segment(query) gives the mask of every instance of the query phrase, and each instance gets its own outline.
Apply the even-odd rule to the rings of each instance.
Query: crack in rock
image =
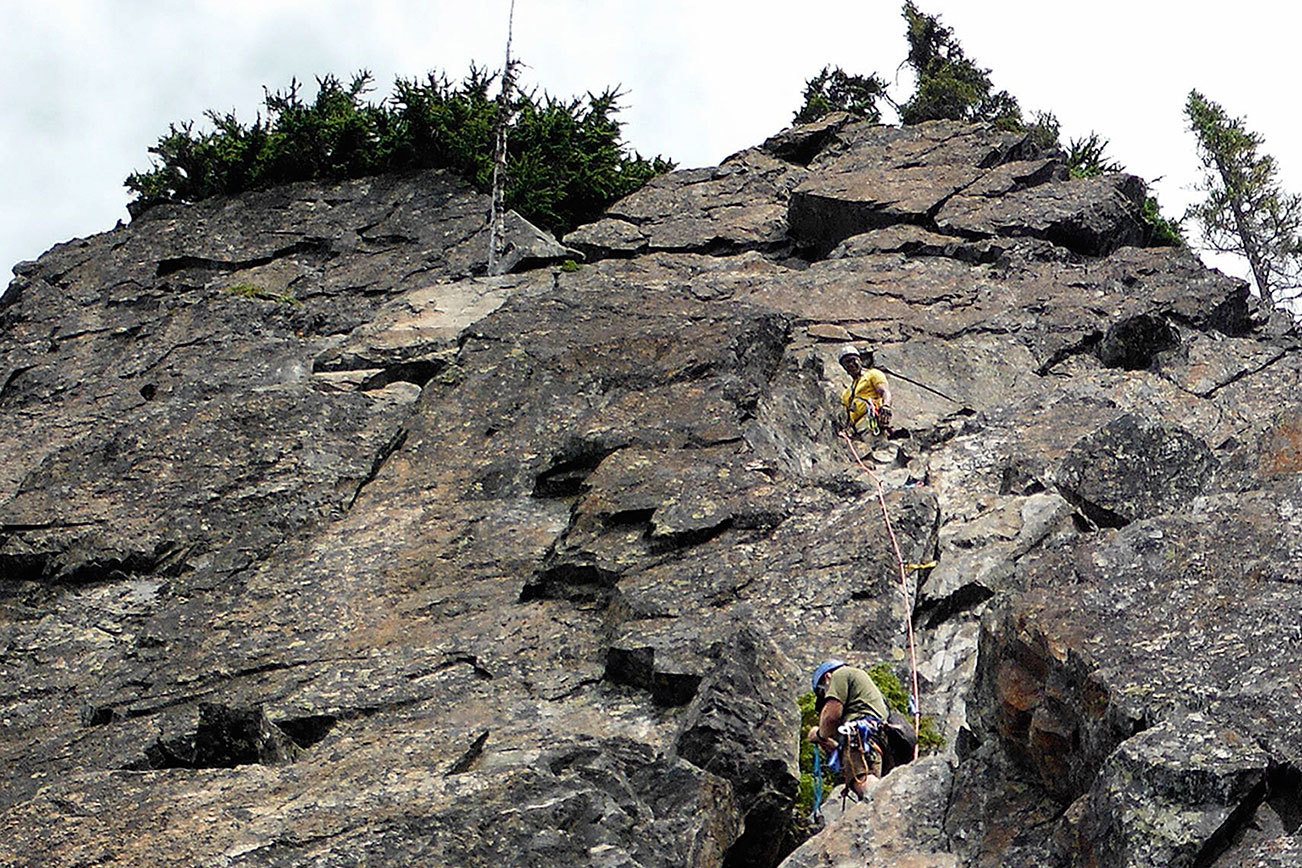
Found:
[[[183,255],[160,260],[156,268],[155,277],[162,278],[183,270],[194,269],[233,272],[266,265],[281,259],[300,254],[310,254],[320,256],[329,256],[333,253],[330,243],[324,239],[305,239],[283,248],[278,249],[265,256],[242,260],[219,260],[201,256]]]

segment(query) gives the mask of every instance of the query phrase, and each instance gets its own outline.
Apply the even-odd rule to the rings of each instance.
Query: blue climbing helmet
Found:
[[[820,664],[814,671],[812,681],[812,688],[816,693],[821,680],[826,674],[846,665],[844,661],[836,659],[829,659]]]

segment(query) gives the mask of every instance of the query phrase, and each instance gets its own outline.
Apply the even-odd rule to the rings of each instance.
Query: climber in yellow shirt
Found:
[[[852,378],[852,384],[842,392],[841,403],[846,413],[840,426],[854,435],[888,433],[892,417],[891,404],[891,394],[885,375],[873,366],[873,353],[871,349],[862,352],[851,344],[847,344],[840,351],[838,359],[842,367]]]

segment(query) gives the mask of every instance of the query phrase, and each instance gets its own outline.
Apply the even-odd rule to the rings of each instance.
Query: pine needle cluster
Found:
[[[623,145],[619,119],[621,92],[613,89],[565,100],[535,91],[514,91],[504,109],[490,92],[498,74],[474,67],[459,83],[435,72],[423,79],[398,79],[390,96],[376,103],[367,98],[373,82],[370,72],[360,71],[346,83],[331,75],[318,78],[315,96],[307,97],[296,79],[283,91],[264,90],[263,109],[252,123],[245,124],[232,113],[207,112],[204,129],[191,122],[173,124],[151,149],[153,167],[130,175],[125,184],[134,193],[133,214],[160,202],[190,202],[288,182],[323,179],[342,180],[387,172],[435,168],[449,170],[486,192],[491,184],[495,130],[500,111],[508,112],[509,171],[505,191],[506,204],[539,226],[560,233],[596,218],[609,204],[674,166],[662,157],[647,159]]]

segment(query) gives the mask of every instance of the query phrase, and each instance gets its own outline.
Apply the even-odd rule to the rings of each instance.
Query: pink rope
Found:
[[[908,571],[889,517],[882,481],[861,459],[850,436],[844,430],[840,436],[844,439],[855,462],[865,471],[875,484],[884,522],[896,557],[900,576],[901,588],[906,610],[906,626],[911,672],[911,685],[914,710],[913,714],[915,733],[920,731],[920,699],[915,637],[912,623],[913,609],[913,599],[908,588]],[[914,751],[914,760],[918,758],[919,746],[915,742]]]

